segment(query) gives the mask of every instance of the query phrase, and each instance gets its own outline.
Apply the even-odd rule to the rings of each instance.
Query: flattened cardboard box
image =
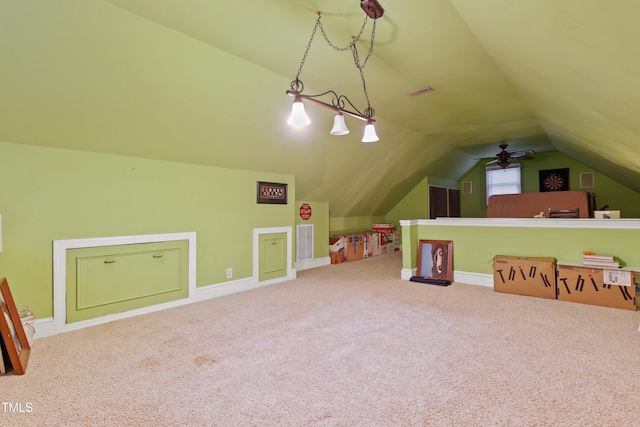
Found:
[[[558,300],[608,307],[626,309],[636,311],[635,286],[605,285],[603,279],[603,270],[598,268],[583,267],[558,264],[557,297]]]
[[[496,255],[493,260],[494,272],[494,291],[499,292],[508,293],[554,299],[556,298],[556,262],[555,258],[549,257],[524,257]]]

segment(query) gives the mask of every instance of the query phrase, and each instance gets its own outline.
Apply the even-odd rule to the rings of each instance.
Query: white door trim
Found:
[[[196,286],[196,232],[186,232],[182,233],[108,237],[64,240],[53,240],[53,264],[54,310],[53,317],[55,333],[64,332],[150,312],[183,304],[194,297]],[[188,258],[188,298],[152,306],[145,307],[127,312],[113,314],[70,324],[66,324],[66,257],[68,249],[123,245],[127,244],[150,243],[178,240],[188,240],[189,251]]]
[[[257,228],[253,229],[253,276],[257,286],[264,286],[286,281],[295,279],[296,277],[295,271],[292,266],[292,234],[293,227],[287,227]],[[287,261],[286,276],[261,282],[259,282],[259,236],[265,234],[272,234],[274,233],[286,233],[287,247]]]

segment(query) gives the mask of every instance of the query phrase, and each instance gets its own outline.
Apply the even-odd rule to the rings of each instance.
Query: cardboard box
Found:
[[[373,224],[373,230],[376,231],[382,232],[391,233],[395,232],[395,224],[386,223],[384,224]]]
[[[344,251],[345,249],[345,242],[342,238],[341,236],[334,236],[329,239],[329,251],[330,253]]]
[[[329,248],[330,258],[331,264],[337,264],[341,263],[345,261],[345,245],[346,240],[341,236],[334,236],[329,239]]]
[[[564,301],[574,302],[607,307],[626,309],[636,311],[636,300],[634,278],[632,277],[631,284],[627,286],[604,284],[603,277],[603,269],[563,264],[558,264],[557,295],[557,299]]]
[[[371,234],[369,233],[364,233],[362,234],[363,240],[363,258],[367,258],[371,256],[373,255],[369,252],[372,251],[371,242]]]
[[[346,236],[347,241],[345,246],[346,256],[346,260],[349,262],[364,259],[364,236],[361,234],[355,234]]]
[[[370,246],[369,255],[371,256],[375,256],[379,255],[383,253],[383,247],[381,243],[381,233],[377,232],[368,233],[370,234]]]
[[[494,274],[494,291],[508,293],[554,299],[556,298],[556,269],[555,258],[549,257],[523,257],[496,255],[493,260]]]
[[[617,218],[618,220],[620,217],[620,211],[618,210],[611,210],[609,211],[594,211],[594,218],[603,219]]]
[[[395,233],[390,233],[387,235],[388,239],[387,246],[388,244],[388,252],[393,252],[400,249],[400,232],[393,232]]]
[[[333,264],[339,264],[344,262],[345,260],[345,253],[344,251],[340,251],[338,252],[330,252],[330,263]]]

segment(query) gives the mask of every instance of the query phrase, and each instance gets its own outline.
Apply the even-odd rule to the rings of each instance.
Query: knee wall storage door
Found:
[[[68,323],[89,319],[171,301],[188,297],[188,240],[153,243],[71,249],[67,251],[66,317]]]
[[[261,282],[287,276],[287,233],[270,233],[259,235],[259,262],[258,281]]]

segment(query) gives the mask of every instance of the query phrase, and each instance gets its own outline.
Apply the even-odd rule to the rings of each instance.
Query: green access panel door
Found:
[[[259,234],[258,264],[259,268],[258,277],[259,282],[270,280],[287,276],[287,232],[281,233]]]
[[[67,251],[66,318],[67,323],[71,323],[180,299],[188,297],[188,240],[74,249]]]

